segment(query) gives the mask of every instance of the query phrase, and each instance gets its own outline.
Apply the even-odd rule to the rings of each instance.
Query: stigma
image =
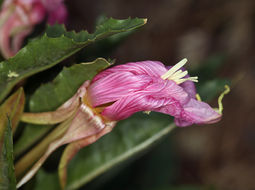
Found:
[[[185,58],[172,67],[164,74],[160,77],[164,80],[166,80],[166,79],[175,81],[178,84],[180,84],[186,81],[189,81],[198,82],[198,76],[192,77],[183,78],[188,74],[188,71],[182,71],[181,68],[186,64],[188,60]]]

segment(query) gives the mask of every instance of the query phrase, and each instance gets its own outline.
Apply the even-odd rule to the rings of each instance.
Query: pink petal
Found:
[[[14,55],[15,55],[16,52],[10,47],[10,37],[11,30],[12,30],[17,27],[19,27],[23,24],[18,20],[17,19],[16,15],[14,14],[7,20],[1,28],[0,31],[0,46],[2,53],[5,58],[8,58]]]
[[[119,100],[112,105],[107,107],[103,110],[102,115],[111,120],[120,120],[125,119],[130,116],[136,112],[142,111],[151,110],[155,109],[166,104],[171,100],[167,99],[158,99],[150,98],[150,96],[147,96],[142,93],[135,93],[137,94],[132,94],[129,96],[124,97]]]
[[[125,96],[127,96],[131,93],[144,89],[148,84],[152,82],[152,81],[151,77],[144,75],[137,76],[129,72],[125,72],[121,73],[119,72],[115,72],[117,73],[112,73],[107,76],[100,79],[91,84],[88,90],[89,97],[88,97],[91,103],[94,107],[104,104],[108,103],[113,102]]]
[[[189,98],[187,94],[175,83],[171,81],[163,81],[161,78],[161,83],[152,83],[144,89],[140,91],[135,92],[121,98],[110,106],[106,107],[101,114],[112,120],[121,120],[126,118],[130,116],[134,113],[140,111],[155,111],[160,112],[174,116],[179,116],[182,110],[181,104],[180,102],[186,103]]]
[[[185,126],[193,124],[207,124],[214,123],[220,120],[222,115],[218,113],[210,107],[207,103],[195,100],[196,99],[190,99],[190,100],[187,104],[183,105],[183,107],[184,111],[182,112],[181,117],[176,119],[175,121],[178,126]]]
[[[188,93],[191,98],[196,98],[196,90],[194,82],[190,81],[186,81],[180,84],[180,85],[184,90],[187,94]],[[185,76],[187,77],[183,77],[185,78],[189,77],[189,75]]]
[[[32,5],[34,6],[30,8],[32,9],[30,14],[28,15],[30,19],[31,23],[29,24],[34,25],[40,23],[42,20],[43,22],[44,17],[46,16],[46,12],[45,7],[39,2],[37,2]]]
[[[163,63],[156,61],[142,61],[140,62],[132,62],[121,65],[118,65],[108,69],[102,72],[95,76],[92,82],[96,81],[109,75],[109,74],[116,73],[120,73],[129,72],[134,74],[135,75],[146,75],[154,77],[159,77],[164,74],[167,70]]]
[[[191,98],[196,98],[196,88],[194,82],[190,81],[186,81],[180,84],[180,86],[188,93]],[[166,68],[169,70],[169,69],[173,67],[171,66],[167,66]],[[181,69],[182,71],[186,71],[186,70],[183,66]],[[183,78],[187,78],[191,76],[188,74]]]

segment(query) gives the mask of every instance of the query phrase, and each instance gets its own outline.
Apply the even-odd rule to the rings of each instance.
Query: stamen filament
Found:
[[[163,75],[160,77],[164,80],[168,78],[174,73],[182,67],[187,63],[187,59],[185,58],[179,62],[170,69]]]
[[[175,79],[179,79],[185,77],[188,73],[188,71],[184,71],[184,72],[180,70],[178,71],[180,71],[177,75],[177,72],[170,78],[174,80]]]
[[[180,84],[184,82],[189,80],[190,81],[194,82],[198,82],[197,78],[198,80],[198,77],[190,77],[188,78],[184,78],[176,80],[174,81],[178,84]]]
[[[172,67],[164,74],[160,77],[164,80],[166,80],[166,79],[175,81],[178,84],[180,84],[184,82],[190,80],[188,81],[198,82],[198,78],[197,76],[193,77],[183,78],[184,77],[188,74],[188,71],[182,71],[181,68],[182,67],[187,63],[187,59],[186,58],[182,60]]]

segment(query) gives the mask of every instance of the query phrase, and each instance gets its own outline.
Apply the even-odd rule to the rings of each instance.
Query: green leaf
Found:
[[[141,113],[139,113],[126,120],[119,122],[112,132],[106,135],[99,140],[95,143],[81,150],[74,158],[70,163],[68,167],[67,189],[69,190],[78,188],[90,181],[99,175],[120,163],[142,152],[151,146],[174,129],[174,123],[170,124],[171,118],[170,116],[165,115],[158,113],[152,113],[148,115]]]
[[[24,104],[25,100],[24,93],[22,88],[21,87],[18,91],[11,96],[1,105],[0,110],[0,165],[0,189],[4,189],[9,190],[16,189],[16,181],[14,172],[13,157],[13,149],[12,134],[11,130],[13,130],[14,131],[18,123],[22,113],[23,113]]]
[[[12,127],[12,129],[14,133],[19,122],[21,116],[23,112],[25,101],[25,97],[24,92],[22,88],[21,88],[11,96],[1,105],[0,110],[0,140],[7,124],[7,118],[8,116],[11,121]]]
[[[85,49],[81,50],[79,53],[79,62],[81,62],[85,60],[93,60],[97,58],[98,57],[103,57],[107,58],[120,44],[124,42],[124,40],[127,40],[129,36],[135,32],[137,31],[135,30],[129,30],[129,31],[116,34],[91,45]],[[99,25],[104,22],[108,18],[103,15],[99,15],[99,16],[96,20],[96,25]]]
[[[77,90],[86,80],[90,80],[101,70],[107,67],[112,64],[101,58],[99,58],[94,61],[89,63],[77,64],[72,66],[68,68],[64,68],[53,81],[44,85],[37,89],[36,91],[30,99],[29,104],[30,112],[35,112],[50,111],[54,110],[75,94]],[[34,125],[28,124],[25,129],[21,137],[15,144],[14,151],[15,155],[19,155],[43,136],[53,127],[51,126],[44,126]]]
[[[1,136],[0,143],[0,189],[3,190],[15,190],[16,188],[16,181],[14,169],[13,147],[12,132],[11,122],[7,116],[6,115],[4,119],[2,114],[1,116],[1,121],[6,125],[1,125],[1,129],[3,133]]]
[[[26,78],[39,72],[47,69],[52,67],[68,57],[72,55],[81,49],[90,44],[96,41],[118,33],[125,32],[140,27],[146,23],[146,19],[137,19],[116,20],[111,18],[104,21],[101,25],[97,26],[96,30],[93,34],[89,34],[86,30],[78,33],[72,32],[66,32],[63,26],[57,25],[49,27],[45,35],[38,39],[31,41],[28,45],[23,48],[13,57],[7,60],[0,63],[0,102],[8,95],[13,87],[21,81]]]
[[[44,189],[51,190],[59,190],[61,189],[59,184],[58,181],[58,177],[56,173],[47,173],[42,169],[40,170],[39,170],[36,176],[36,182],[34,190],[46,190]]]

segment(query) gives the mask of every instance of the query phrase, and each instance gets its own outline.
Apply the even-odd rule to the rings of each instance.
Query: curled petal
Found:
[[[190,81],[186,81],[181,84],[180,85],[184,90],[191,98],[196,98],[196,90],[194,82]],[[188,78],[190,76],[188,75],[184,78]]]
[[[89,101],[93,107],[101,106],[103,116],[110,120],[122,120],[139,111],[155,111],[160,112],[174,116],[176,119],[176,124],[180,126],[185,126],[193,124],[212,123],[220,120],[221,115],[215,111],[206,103],[196,101],[196,91],[194,83],[197,82],[197,77],[190,77],[183,67],[187,60],[186,58],[172,67],[166,67],[160,62],[152,61],[134,62],[116,66],[108,69],[95,76],[88,91],[88,97]],[[219,111],[222,110],[220,106]]]
[[[127,72],[124,73],[119,73],[111,74],[92,83],[88,90],[89,92],[89,100],[94,107],[111,102],[113,102],[117,100],[122,97],[127,96],[131,93],[144,89],[148,84],[152,82],[152,78],[146,75],[139,75],[137,76],[131,73]]]
[[[175,121],[178,126],[185,126],[193,124],[207,124],[214,123],[220,120],[222,115],[217,112],[208,105],[207,103],[195,100],[196,99],[190,99],[190,101],[182,107],[184,109],[181,115],[181,118],[176,118],[176,120]]]
[[[132,94],[129,96],[124,97],[110,106],[107,107],[103,110],[102,115],[111,120],[120,120],[125,119],[130,116],[136,112],[143,111],[156,111],[172,115],[173,116],[179,116],[182,110],[180,104],[173,98],[153,97],[153,94],[146,94],[139,92]]]
[[[163,63],[162,63],[158,61],[143,61],[139,62],[132,62],[121,65],[116,65],[118,66],[113,67],[102,72],[95,76],[92,82],[92,83],[111,74],[122,73],[129,72],[135,75],[147,75],[153,77],[159,77],[164,74],[167,70]]]

